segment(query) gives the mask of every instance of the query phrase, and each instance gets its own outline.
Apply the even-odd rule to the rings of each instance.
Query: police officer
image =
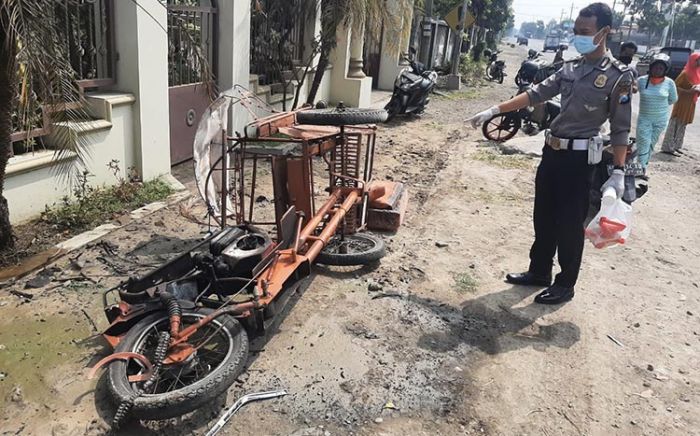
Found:
[[[613,15],[610,7],[603,3],[593,3],[581,10],[576,20],[574,30],[574,47],[583,56],[565,62],[560,70],[539,84],[512,99],[477,114],[468,120],[475,128],[497,114],[513,111],[539,104],[561,94],[561,113],[551,124],[551,130],[546,133],[542,159],[537,171],[535,186],[534,222],[535,240],[530,251],[530,265],[527,272],[507,274],[506,281],[512,284],[547,287],[534,300],[539,304],[557,304],[573,299],[575,286],[579,273],[584,243],[584,221],[587,215],[593,167],[600,159],[602,140],[599,135],[601,126],[608,119],[611,127],[610,138],[614,156],[614,169],[602,189],[613,187],[620,199],[624,192],[624,165],[628,144],[631,116],[631,88],[633,80],[631,72],[627,66],[615,59],[606,47],[606,38],[611,29]],[[556,252],[561,270],[552,283],[553,259]]]

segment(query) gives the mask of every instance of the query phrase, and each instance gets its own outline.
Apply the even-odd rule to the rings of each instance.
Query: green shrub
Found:
[[[61,231],[69,230],[73,232],[77,232],[91,228],[113,219],[118,216],[155,201],[163,200],[173,193],[173,189],[165,182],[159,179],[142,182],[131,179],[127,180],[119,176],[119,169],[115,162],[110,162],[109,167],[114,171],[118,181],[116,185],[110,187],[94,188],[89,183],[90,174],[84,171],[77,174],[72,198],[64,197],[60,205],[56,205],[52,207],[47,206],[40,219]]]

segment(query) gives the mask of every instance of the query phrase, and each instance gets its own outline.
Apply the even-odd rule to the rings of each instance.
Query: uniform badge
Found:
[[[631,83],[623,82],[618,85],[618,89],[620,94],[629,94],[631,89]]]
[[[623,82],[618,85],[619,96],[619,103],[622,104],[626,104],[630,102],[631,100],[631,95],[630,97],[631,89],[631,83],[629,82]]]
[[[604,74],[599,74],[596,78],[594,82],[594,86],[597,88],[604,88],[608,80],[608,77]]]

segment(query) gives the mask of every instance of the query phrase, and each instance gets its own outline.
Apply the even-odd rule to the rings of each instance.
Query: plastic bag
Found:
[[[613,189],[609,188],[603,194],[603,198],[601,202],[601,209],[589,224],[585,230],[585,235],[595,247],[599,249],[619,244],[624,244],[628,238],[631,231],[632,217],[632,207],[626,203],[621,199],[617,199]]]

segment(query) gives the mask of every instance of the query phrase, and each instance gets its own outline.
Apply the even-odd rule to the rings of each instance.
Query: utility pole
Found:
[[[673,1],[671,5],[671,13],[670,34],[670,41],[669,45],[672,46],[674,45],[674,31],[675,11],[675,1]]]
[[[574,8],[574,4],[572,1],[570,12],[569,20],[572,21],[573,19],[573,12]]]
[[[432,17],[433,13],[433,0],[426,0],[425,3],[425,15],[428,17]]]
[[[459,73],[460,56],[461,52],[461,46],[463,42],[463,38],[462,35],[465,29],[466,20],[468,15],[468,8],[469,0],[463,0],[462,13],[460,17],[460,23],[454,37],[451,69],[451,73],[448,77],[448,89],[452,89],[459,90],[461,86],[461,79]]]
[[[451,69],[452,75],[459,75],[459,65],[461,50],[461,46],[463,42],[463,38],[462,35],[465,29],[466,20],[468,13],[468,6],[469,0],[463,0],[462,13],[460,17],[461,21],[455,34],[453,45],[452,62]]]
[[[561,10],[559,25],[560,24],[561,27],[563,23],[564,9]]]

